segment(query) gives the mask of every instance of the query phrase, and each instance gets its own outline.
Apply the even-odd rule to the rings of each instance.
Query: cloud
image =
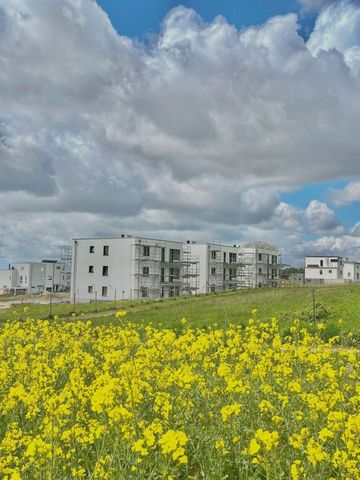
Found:
[[[21,234],[8,223],[3,228],[11,251],[24,253],[22,235],[38,237],[33,215],[48,228],[47,243],[55,245],[64,232],[70,237],[96,233],[95,223],[104,232],[128,228],[138,232],[176,236],[176,232],[213,237],[213,232],[224,240],[255,233],[254,227],[267,224],[267,235],[280,224],[293,231],[323,231],[339,228],[336,219],[324,206],[309,206],[306,225],[304,214],[281,202],[281,193],[304,184],[346,176],[350,178],[360,174],[358,126],[360,122],[360,82],[348,68],[351,61],[355,66],[359,44],[340,25],[349,6],[331,10],[327,17],[320,17],[312,39],[306,44],[298,32],[298,20],[295,14],[274,17],[264,24],[239,31],[220,16],[206,24],[194,10],[178,7],[170,11],[163,22],[159,38],[149,47],[117,34],[106,15],[94,1],[3,0],[0,10],[0,199],[15,222],[24,222],[24,230]],[[336,40],[329,42],[326,38],[332,25],[336,27]],[[45,242],[38,240],[31,245],[40,254]],[[320,54],[321,44],[328,51]]]
[[[313,55],[319,55],[320,52],[334,49],[342,53],[345,62],[348,66],[355,77],[357,77],[360,71],[360,48],[359,44],[360,38],[360,2],[356,2],[347,0],[343,0],[338,2],[332,2],[330,7],[321,12],[316,21],[314,29],[309,38],[307,44]]]
[[[357,222],[350,230],[350,232],[353,236],[360,237],[360,222]]]
[[[333,230],[340,226],[340,222],[337,218],[334,212],[324,203],[317,200],[312,200],[309,204],[305,211],[305,216],[309,226],[309,231],[317,232]]]
[[[343,257],[359,261],[360,259],[360,238],[351,235],[335,236],[329,235],[331,236],[323,236],[312,241],[302,241],[296,248],[297,252],[302,255],[332,255],[345,256]]]
[[[344,206],[351,203],[360,201],[360,181],[355,181],[347,184],[344,189],[333,189],[331,192],[331,199],[335,205],[340,206]]]

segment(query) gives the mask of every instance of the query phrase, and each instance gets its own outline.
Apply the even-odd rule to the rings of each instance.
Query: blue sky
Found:
[[[169,10],[179,5],[194,9],[206,22],[210,22],[218,15],[224,16],[228,22],[240,29],[247,26],[261,24],[274,15],[280,15],[292,12],[300,12],[299,3],[294,0],[253,0],[249,1],[229,0],[187,0],[180,2],[165,0],[98,0],[99,4],[108,14],[114,26],[120,34],[146,41],[147,34],[158,34],[162,20]],[[305,34],[312,28],[314,17],[310,15],[301,15],[302,30]]]

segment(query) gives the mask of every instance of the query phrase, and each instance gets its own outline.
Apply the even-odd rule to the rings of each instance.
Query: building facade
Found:
[[[7,269],[0,269],[0,295],[9,293],[12,286],[12,282],[13,272],[10,267]]]
[[[239,247],[239,257],[241,265],[240,282],[241,288],[253,288],[274,287],[278,286],[280,279],[281,258],[278,248],[274,245],[268,243],[256,241],[258,242],[251,242]]]
[[[233,290],[239,288],[240,274],[239,247],[235,245],[231,246],[219,244],[188,242],[187,244],[192,256],[199,259],[199,276],[198,280],[199,288],[199,293],[206,293]],[[193,277],[192,282],[196,281]]]
[[[353,283],[360,283],[360,262],[345,260],[344,263],[343,274],[344,282]]]
[[[44,260],[41,262],[19,262],[11,264],[8,270],[0,270],[0,289],[6,293],[17,294],[37,294],[47,292],[62,292],[67,290],[67,284],[68,280],[64,270],[64,266],[56,261],[50,260]]]
[[[343,257],[335,256],[307,256],[305,259],[305,283],[310,284],[342,283],[344,280],[344,261]]]
[[[118,238],[83,238],[74,240],[72,250],[71,295],[79,300],[105,300],[116,299],[159,298],[175,297],[186,294],[198,293],[198,261],[192,256],[189,247],[179,242],[167,241],[123,235]]]
[[[277,286],[280,266],[278,250],[275,246],[258,242],[241,247],[237,245],[225,245],[218,243],[197,243],[192,241],[182,242],[152,239],[128,235],[122,235],[116,238],[84,238],[74,239],[72,249],[71,288],[72,298],[78,301],[151,298],[166,298],[201,293],[219,292],[244,288],[272,287]]]

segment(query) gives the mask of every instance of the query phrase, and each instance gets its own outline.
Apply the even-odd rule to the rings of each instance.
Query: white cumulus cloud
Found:
[[[355,202],[360,202],[360,181],[353,181],[355,182],[350,182],[342,189],[333,189],[331,193],[331,198],[335,205],[342,206]]]
[[[255,225],[282,225],[300,231],[307,228],[296,209],[281,203],[281,193],[306,183],[360,175],[358,126],[360,122],[360,82],[348,68],[357,63],[357,9],[353,10],[351,35],[340,25],[348,13],[349,5],[322,11],[312,37],[307,45],[299,33],[298,17],[294,14],[273,17],[263,25],[238,30],[221,17],[205,23],[194,10],[178,7],[170,11],[163,22],[159,38],[150,46],[141,45],[116,32],[105,13],[94,1],[3,0],[0,7],[0,200],[15,223],[24,222],[22,235],[7,221],[2,223],[2,236],[7,239],[12,258],[24,254],[23,236],[38,238],[33,215],[44,225],[49,225],[46,243],[56,245],[65,231],[69,238],[86,231],[91,235],[102,232],[126,229],[165,236],[211,234],[220,224],[223,240],[245,237]],[[338,228],[337,220],[326,208],[312,205],[307,214],[310,231]],[[41,255],[40,243],[34,240],[33,249]],[[332,28],[336,40],[327,39]]]

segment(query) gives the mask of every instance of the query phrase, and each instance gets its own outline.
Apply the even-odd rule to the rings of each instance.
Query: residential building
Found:
[[[240,266],[239,259],[239,249],[237,245],[230,246],[217,243],[199,243],[187,241],[187,244],[192,256],[199,258],[199,293],[217,292],[237,289],[239,286]],[[192,282],[196,281],[193,277]]]
[[[343,278],[345,282],[351,282],[360,283],[360,262],[346,260],[344,261],[343,272]]]
[[[305,283],[310,284],[341,283],[343,282],[344,265],[344,261],[343,257],[337,256],[307,256],[305,259]]]
[[[0,269],[0,295],[3,294],[9,293],[12,286],[12,282],[13,272],[10,267],[7,269]]]
[[[19,262],[11,264],[10,269],[6,272],[11,272],[11,281],[8,279],[7,292],[14,294],[37,294],[45,292],[59,292],[66,291],[66,276],[63,265],[54,260],[44,260],[41,262]]]
[[[279,284],[280,278],[281,258],[278,248],[274,245],[265,242],[255,241],[239,247],[239,258],[241,263],[240,284],[240,288],[252,288],[275,287]]]
[[[188,245],[184,245],[180,242],[153,239],[124,235],[114,238],[84,238],[74,239],[72,250],[71,295],[79,300],[107,300],[111,299],[162,298],[174,297],[186,294],[197,293],[198,261],[192,256]]]

